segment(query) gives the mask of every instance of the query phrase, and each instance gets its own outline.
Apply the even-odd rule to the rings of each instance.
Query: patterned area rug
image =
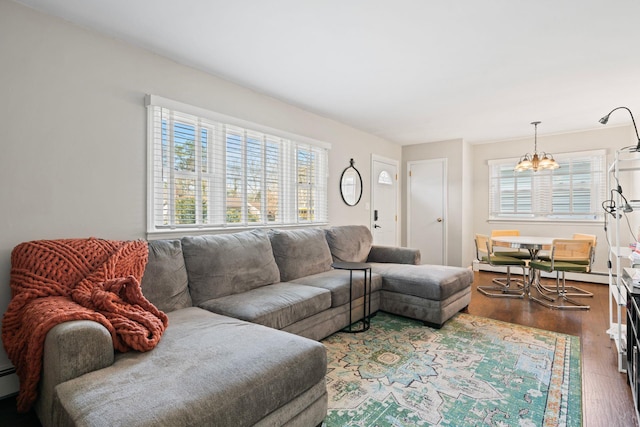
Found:
[[[461,313],[450,320],[439,330],[426,327],[423,323],[379,312],[372,320],[370,331],[357,334],[337,333],[322,341],[328,352],[327,386],[329,394],[329,411],[324,423],[326,427],[349,426],[577,426],[582,426],[580,344],[577,337],[526,327]]]

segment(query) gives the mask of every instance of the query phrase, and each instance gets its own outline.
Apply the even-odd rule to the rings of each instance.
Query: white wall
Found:
[[[533,137],[523,139],[503,141],[472,146],[473,180],[473,233],[490,234],[492,229],[519,229],[521,234],[558,237],[567,237],[575,233],[593,234],[597,236],[596,259],[593,271],[598,273],[607,274],[608,249],[603,222],[593,223],[534,223],[522,221],[488,221],[488,199],[489,183],[488,160],[515,157],[519,157],[533,150]],[[544,136],[538,136],[538,151],[547,151],[553,154],[600,149],[607,149],[608,165],[612,162],[615,151],[623,147],[636,144],[635,135],[631,126],[612,127],[608,125],[586,131]],[[467,266],[475,257],[474,248],[472,245],[466,254]],[[633,191],[632,182],[626,181],[623,192]],[[635,222],[634,233],[640,224],[639,215],[632,218]],[[598,118],[594,118],[594,122],[597,126]],[[473,234],[467,238],[473,240]],[[640,183],[635,187],[640,189]]]
[[[0,0],[0,141],[2,148],[0,159],[0,223],[3,227],[0,248],[0,313],[4,313],[10,300],[9,279],[11,249],[20,242],[37,239],[84,237],[92,236],[116,239],[144,238],[146,227],[146,111],[144,105],[144,94],[154,94],[331,143],[329,162],[329,216],[331,224],[369,224],[369,212],[364,209],[370,198],[370,161],[372,153],[400,161],[401,148],[387,141],[295,107],[143,50],[80,28],[6,0]],[[338,181],[342,170],[349,165],[349,158],[354,158],[364,180],[364,192],[360,205],[348,208],[340,199]],[[0,350],[0,371],[10,365],[4,352]],[[0,383],[0,396],[5,394]]]

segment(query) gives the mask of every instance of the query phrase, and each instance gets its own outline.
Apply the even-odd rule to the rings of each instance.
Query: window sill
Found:
[[[516,218],[512,219],[504,218],[499,219],[488,219],[487,222],[490,223],[505,223],[540,224],[589,224],[601,226],[604,220],[603,218],[592,220],[593,219],[586,220],[588,219],[577,220],[579,219],[530,219]]]

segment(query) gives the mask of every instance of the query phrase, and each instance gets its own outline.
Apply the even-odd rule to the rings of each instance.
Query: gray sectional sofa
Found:
[[[419,252],[411,249],[373,246],[370,232],[364,225],[343,227],[239,232],[149,242],[149,260],[142,281],[143,295],[169,316],[169,325],[157,347],[148,352],[114,353],[111,337],[103,326],[89,321],[66,322],[53,328],[46,337],[42,375],[36,411],[44,426],[295,426],[315,426],[321,424],[327,409],[325,378],[327,362],[325,348],[317,341],[349,325],[349,271],[331,269],[334,261],[368,262],[372,267],[371,294],[371,312],[381,310],[418,319],[437,327],[470,303],[473,275],[469,269],[421,264]],[[363,279],[354,273],[352,294],[354,319],[362,315]]]

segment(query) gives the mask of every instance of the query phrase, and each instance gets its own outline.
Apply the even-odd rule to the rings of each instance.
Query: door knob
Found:
[[[374,224],[374,228],[382,228],[382,227],[376,224]]]
[[[438,219],[437,217],[437,222],[439,222],[439,223],[443,221],[443,219],[439,217]]]

